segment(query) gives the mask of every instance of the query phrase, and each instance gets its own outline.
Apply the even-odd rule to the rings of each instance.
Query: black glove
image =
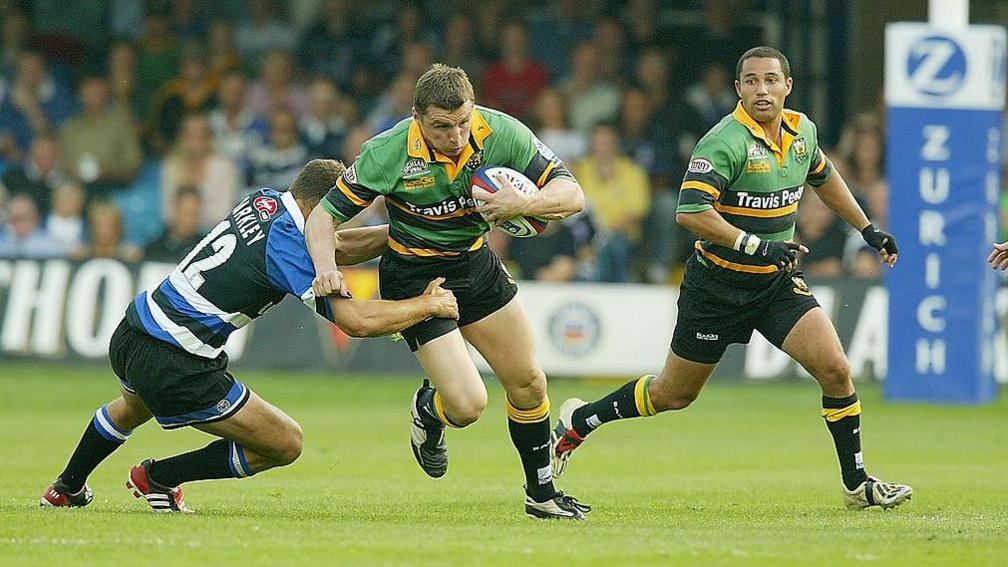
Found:
[[[791,242],[768,240],[762,240],[754,254],[769,263],[776,266],[780,269],[785,269],[788,265],[796,262],[800,248],[799,244]]]
[[[892,235],[876,228],[873,224],[870,224],[861,231],[861,233],[864,239],[867,244],[880,252],[884,252],[890,255],[894,255],[898,254],[898,247]]]

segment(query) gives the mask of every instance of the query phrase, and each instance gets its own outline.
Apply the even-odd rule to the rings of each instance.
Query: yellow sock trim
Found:
[[[822,408],[822,415],[828,422],[835,422],[849,416],[861,415],[861,405],[860,400],[850,405],[843,408]]]
[[[652,416],[657,413],[654,408],[651,402],[648,390],[648,386],[655,375],[646,375],[639,378],[635,386],[635,403],[640,416]]]
[[[505,408],[509,419],[515,422],[526,424],[538,423],[549,418],[550,402],[548,397],[538,406],[531,409],[522,409],[518,408],[511,403],[509,399],[505,398]]]
[[[443,402],[440,392],[436,391],[433,398],[433,403],[436,415],[442,423],[450,427],[458,428],[447,416],[444,409]]]

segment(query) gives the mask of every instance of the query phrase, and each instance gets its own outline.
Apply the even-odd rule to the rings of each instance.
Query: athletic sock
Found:
[[[100,463],[123,444],[128,438],[132,431],[124,431],[114,424],[108,413],[107,404],[98,409],[86,428],[65,469],[58,477],[67,487],[71,493],[78,493],[84,485],[88,476]]]
[[[508,418],[508,426],[511,439],[520,456],[526,479],[526,493],[537,502],[543,502],[557,496],[553,481],[550,451],[551,446],[549,417],[550,403],[547,397],[538,407],[527,410],[519,409],[506,399],[506,411]]]
[[[575,410],[572,415],[572,427],[577,434],[584,437],[603,424],[611,421],[646,416],[652,416],[657,413],[652,405],[648,390],[649,384],[656,376],[646,375],[639,378],[629,381],[618,389],[598,400],[587,404]]]
[[[219,438],[203,448],[153,462],[148,471],[149,478],[155,482],[167,487],[175,487],[183,483],[199,480],[230,478],[244,478],[254,474],[245,457],[243,448],[231,441]]]
[[[854,490],[868,478],[864,468],[860,437],[860,423],[861,405],[856,394],[842,398],[822,397],[822,415],[833,438],[841,470],[844,485],[849,490]]]
[[[421,420],[425,425],[429,427],[441,424],[456,428],[461,427],[451,421],[446,414],[444,408],[440,392],[429,387],[419,394],[418,399],[418,408]]]

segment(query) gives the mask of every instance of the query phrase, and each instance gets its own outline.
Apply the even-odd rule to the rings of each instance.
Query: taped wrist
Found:
[[[734,245],[734,250],[743,252],[748,255],[754,255],[762,240],[757,236],[743,231],[737,238]]]

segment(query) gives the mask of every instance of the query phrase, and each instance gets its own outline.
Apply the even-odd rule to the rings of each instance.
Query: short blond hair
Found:
[[[417,113],[423,114],[429,105],[449,110],[459,109],[466,101],[475,102],[474,89],[466,73],[463,69],[436,63],[420,77],[416,84],[413,105]]]

